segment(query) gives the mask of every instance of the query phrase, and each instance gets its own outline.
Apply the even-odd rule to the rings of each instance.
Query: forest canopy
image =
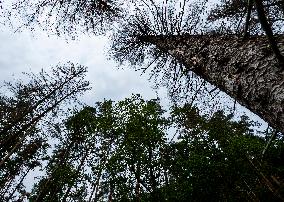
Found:
[[[158,98],[145,101],[138,93],[119,101],[107,100],[96,102],[92,105],[81,104],[79,99],[82,94],[90,89],[86,67],[70,62],[53,67],[50,72],[42,71],[38,74],[28,74],[29,82],[17,81],[4,84],[9,93],[0,95],[0,200],[5,201],[191,201],[284,201],[283,173],[284,151],[283,137],[284,127],[284,61],[283,57],[284,45],[283,29],[284,13],[284,0],[226,0],[214,1],[167,0],[161,1],[143,0],[139,1],[103,0],[18,0],[8,1],[4,0],[0,2],[3,22],[18,28],[17,30],[30,29],[34,31],[41,28],[49,34],[73,39],[78,38],[83,34],[110,36],[111,43],[109,54],[118,64],[128,66],[143,73],[147,71],[156,82],[157,87],[166,86],[173,106],[165,111]],[[236,101],[268,122],[269,126],[265,132],[256,131],[257,124],[244,115],[239,119],[234,119]],[[230,96],[235,103],[230,112],[216,108],[216,101],[223,101],[218,92],[223,92]],[[38,178],[31,183],[32,189],[27,189],[27,181],[35,171],[41,172]],[[213,112],[206,115],[202,110],[202,104],[210,104]]]
[[[256,134],[250,127],[256,124],[244,116],[238,121],[234,121],[220,110],[211,116],[201,115],[198,109],[189,105],[181,107],[173,107],[167,114],[157,99],[145,100],[138,94],[131,97],[120,101],[105,100],[67,113],[64,119],[56,124],[52,120],[43,131],[40,123],[30,124],[29,116],[37,118],[37,108],[33,108],[25,117],[21,116],[22,128],[11,128],[11,130],[22,132],[23,136],[30,137],[16,144],[13,155],[1,162],[0,172],[1,176],[1,200],[6,201],[24,200],[35,201],[163,201],[189,201],[252,200],[258,200],[265,201],[270,200],[281,201],[283,194],[283,137],[278,134],[270,144],[269,148],[265,149],[273,130],[269,130],[264,134]],[[11,150],[6,141],[10,140],[11,147],[19,140],[11,140],[20,136],[12,136],[7,133],[1,132],[1,139],[2,147],[1,155],[5,156]],[[40,169],[44,172],[33,184],[33,189],[29,192],[25,187],[25,177],[36,169]],[[1,130],[13,124],[12,120],[1,119]],[[12,113],[19,108],[15,107],[7,108],[7,113]],[[26,122],[33,127],[25,130]],[[52,153],[48,152],[52,148]]]

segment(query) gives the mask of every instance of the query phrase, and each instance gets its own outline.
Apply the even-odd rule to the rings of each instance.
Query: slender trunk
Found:
[[[20,186],[23,182],[25,178],[31,169],[32,168],[28,168],[27,170],[21,178],[20,181],[14,189],[12,193],[9,195],[8,200],[12,200],[12,198],[15,193]]]
[[[141,189],[140,186],[140,181],[139,183],[140,179],[137,179],[136,182],[135,193],[136,197],[136,201],[139,202],[141,201],[140,190]]]
[[[166,187],[170,186],[169,185],[169,182],[167,170],[164,170],[164,174]]]
[[[61,157],[58,162],[56,167],[54,168],[53,172],[54,172],[61,166],[65,163],[67,162],[69,156],[70,150],[72,147],[74,143],[75,142],[70,142],[67,148],[66,149],[66,150],[61,151],[64,152],[61,156]],[[47,179],[45,183],[41,189],[40,187],[39,193],[37,195],[35,202],[38,202],[43,201],[43,200],[45,196],[44,194],[47,189],[48,185],[51,181],[53,178],[52,174],[50,174]],[[52,194],[56,194],[54,191]]]
[[[279,194],[278,190],[265,175],[258,167],[258,166],[254,164],[256,163],[253,163],[252,159],[251,159],[247,156],[246,156],[250,164],[257,174],[258,174],[262,181],[262,185],[263,183],[267,188],[274,196],[282,201],[284,201],[284,199],[280,193]]]
[[[257,10],[258,18],[260,22],[262,29],[264,30],[271,47],[283,71],[284,69],[284,60],[283,56],[280,51],[277,45],[277,41],[275,40],[271,26],[268,22],[268,20],[266,16],[264,6],[262,0],[254,0],[256,9]]]
[[[77,169],[76,171],[76,175],[74,176],[78,177],[77,176],[80,172],[86,160],[89,153],[89,148],[84,155],[80,162],[80,164]],[[66,192],[65,193],[65,194],[62,201],[65,202],[66,202],[67,196],[68,198],[69,193],[71,190],[71,189],[74,185],[73,183],[72,187],[70,184]],[[78,180],[74,179],[72,179],[76,181]]]
[[[98,194],[100,181],[101,174],[100,174],[96,181],[95,186],[94,184],[95,188],[94,191],[95,195],[94,200],[96,202],[98,201],[98,197],[99,193]],[[91,202],[92,197],[93,193],[92,192],[91,198],[90,196],[89,202]]]
[[[98,166],[100,166],[99,173],[97,177],[96,181],[94,185],[94,188],[91,195],[89,199],[89,202],[91,202],[93,194],[95,193],[94,200],[92,201],[98,201],[98,197],[99,193],[98,194],[99,189],[100,179],[101,178],[103,169],[106,162],[109,157],[110,152],[111,150],[111,146],[113,142],[113,139],[110,139],[112,140],[106,142],[104,146],[103,144],[102,147],[106,146],[106,152],[100,161],[100,165]],[[103,148],[102,151],[105,151]]]
[[[112,202],[113,200],[113,190],[111,186],[110,188],[108,198],[108,202]]]
[[[141,40],[153,44],[162,51],[166,52],[171,55],[184,64],[186,69],[193,72],[202,78],[226,93],[247,108],[258,115],[279,131],[284,132],[284,71],[279,69],[278,61],[270,48],[265,36],[251,36],[250,39],[244,41],[236,36],[214,36],[192,35],[184,35],[182,36],[140,36]],[[277,37],[281,53],[284,52],[284,34]]]
[[[244,31],[244,39],[248,38],[249,34],[249,27],[251,15],[252,10],[253,6],[253,0],[248,0],[248,5],[246,19]]]
[[[40,114],[36,117],[31,120],[30,123],[29,123],[25,125],[18,131],[17,130],[17,134],[19,134],[27,130],[39,122],[42,118],[56,107],[62,102],[70,96],[76,93],[76,91],[72,91],[72,92],[64,96],[53,104]],[[22,137],[16,144],[12,149],[0,162],[0,167],[4,164],[7,159],[19,148],[20,148],[22,141],[27,137],[29,133],[27,133],[22,136]]]
[[[97,177],[96,181],[94,185],[94,189],[89,199],[89,202],[91,202],[92,197],[95,192],[94,201],[97,202],[98,200],[98,195],[100,194],[98,194],[100,182],[100,180],[102,173],[102,169],[100,169],[99,175]]]
[[[91,191],[92,189],[92,191],[88,201],[89,202],[93,201],[92,200],[93,194],[95,193],[96,187],[96,183],[95,183],[93,184],[92,185]]]
[[[156,178],[154,173],[153,158],[153,152],[151,146],[148,150],[149,154],[149,158],[148,160],[150,165],[149,166],[150,168],[149,169],[150,181],[152,189],[153,190],[152,193],[153,200],[155,201],[159,200],[159,197],[157,191],[157,185]]]
[[[140,194],[140,184],[141,178],[140,180],[141,171],[140,162],[138,162],[136,168],[136,175],[135,174],[136,180],[135,195],[136,195],[135,198],[136,196],[136,201],[139,202],[141,201]],[[134,168],[135,166],[133,165]],[[134,170],[135,168],[133,169]]]
[[[271,136],[264,149],[263,150],[261,156],[262,154],[262,158],[263,158],[266,152],[271,145],[274,139],[276,138],[278,131],[274,131],[274,132]]]

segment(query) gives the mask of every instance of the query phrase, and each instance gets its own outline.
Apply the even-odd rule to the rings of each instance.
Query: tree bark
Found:
[[[284,72],[281,68],[265,36],[252,36],[248,39],[244,40],[233,35],[229,36],[197,35],[184,35],[180,36],[145,36],[139,37],[145,42],[151,43],[161,50],[168,53],[183,63],[186,69],[193,72],[226,93],[230,96],[238,101],[239,103],[258,115],[276,129],[284,133]],[[275,37],[282,55],[284,51],[284,35],[280,35]]]
[[[274,53],[279,63],[281,64],[282,68],[283,69],[284,69],[283,64],[284,66],[284,59],[277,45],[277,43],[274,37],[274,36],[271,25],[269,23],[267,18],[262,0],[254,0],[256,11],[257,9],[258,18],[262,27],[262,28],[266,34],[267,38]]]

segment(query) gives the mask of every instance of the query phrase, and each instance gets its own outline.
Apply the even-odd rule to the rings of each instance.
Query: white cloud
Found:
[[[49,37],[43,33],[38,33],[34,35],[28,32],[14,33],[10,30],[3,28],[0,34],[0,40],[2,48],[0,51],[0,85],[4,81],[11,81],[22,77],[21,72],[32,72],[37,73],[43,68],[48,71],[48,68],[57,64],[69,61],[83,65],[88,67],[87,79],[91,82],[93,88],[82,97],[82,101],[90,105],[105,98],[115,100],[121,100],[134,94],[138,93],[142,95],[144,99],[157,98],[156,92],[151,88],[151,84],[148,80],[146,75],[140,76],[140,73],[130,69],[118,69],[116,64],[113,61],[107,60],[106,50],[105,45],[107,41],[106,37],[93,37],[83,36],[77,41],[67,41],[62,38],[54,37]],[[33,178],[43,174],[37,170],[28,175],[25,182],[38,181]],[[158,91],[159,97],[165,98],[162,101],[165,107],[168,103],[166,97],[166,92],[162,90]],[[33,183],[25,183],[28,190],[31,190]]]
[[[158,97],[156,91],[151,88],[152,83],[147,80],[148,76],[147,74],[140,76],[141,72],[136,72],[132,69],[118,69],[116,64],[113,61],[107,60],[106,50],[105,46],[108,42],[106,37],[87,36],[87,35],[80,36],[78,40],[74,41],[67,41],[63,38],[59,38],[54,36],[49,37],[43,33],[35,33],[34,37],[30,32],[14,33],[12,31],[2,27],[2,32],[0,32],[0,37],[2,48],[0,51],[0,85],[4,80],[8,81],[13,79],[12,75],[15,75],[14,78],[19,78],[21,72],[39,72],[41,68],[45,68],[69,61],[83,65],[88,66],[88,72],[87,79],[91,82],[93,89],[85,94],[82,98],[86,103],[91,105],[97,101],[101,101],[105,98],[115,100],[120,100],[130,96],[133,93],[139,93],[146,99],[154,98]],[[253,119],[265,123],[247,110],[238,105],[237,114],[239,116],[244,113]],[[167,107],[169,103],[164,89],[159,89],[158,94],[163,105]],[[222,102],[225,105],[231,105],[232,101],[226,104],[227,99]]]
[[[0,36],[1,43],[3,48],[0,51],[0,82],[7,81],[21,77],[21,72],[38,72],[43,68],[48,70],[48,67],[69,61],[83,65],[88,67],[88,72],[87,79],[91,82],[93,89],[82,98],[89,104],[100,101],[104,98],[116,100],[120,100],[130,96],[133,93],[139,93],[146,99],[155,98],[157,93],[151,88],[151,84],[147,79],[147,75],[140,75],[140,72],[136,72],[131,69],[118,69],[117,64],[107,59],[106,51],[107,37],[95,37],[83,36],[74,41],[67,41],[63,38],[59,38],[55,36],[48,37],[45,33],[38,33],[32,34],[28,32],[14,33],[10,30],[3,27]],[[160,96],[165,97],[165,95]]]

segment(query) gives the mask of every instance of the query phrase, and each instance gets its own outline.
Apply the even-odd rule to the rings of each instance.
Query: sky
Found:
[[[124,67],[119,67],[115,62],[108,59],[107,50],[109,42],[106,37],[102,37],[82,35],[76,40],[71,40],[67,41],[63,38],[59,38],[55,36],[48,36],[43,32],[31,33],[27,31],[16,33],[7,27],[2,26],[0,29],[0,41],[1,45],[0,54],[0,87],[6,81],[12,81],[19,78],[25,81],[22,72],[30,72],[37,73],[42,69],[49,71],[50,67],[60,63],[65,63],[69,61],[88,67],[87,80],[91,82],[92,89],[85,93],[83,97],[80,97],[80,101],[89,105],[93,105],[96,101],[103,101],[103,99],[111,99],[115,101],[122,100],[134,94],[140,93],[144,99],[151,99],[159,97],[164,108],[169,107],[169,101],[167,97],[166,89],[153,90],[154,83],[148,80],[148,74],[141,75],[141,72],[137,72],[130,68]],[[37,169],[27,175],[24,183],[27,189],[31,191],[33,183],[28,182],[36,180],[35,176],[41,176],[42,172]],[[6,93],[1,90],[0,93]]]
[[[151,99],[159,97],[163,106],[166,110],[170,106],[170,102],[167,95],[166,89],[153,89],[154,83],[148,80],[149,76],[147,73],[143,74],[125,66],[118,66],[118,64],[110,59],[107,53],[110,42],[106,36],[95,36],[81,35],[75,40],[68,40],[55,36],[48,36],[44,31],[38,31],[33,33],[27,30],[20,32],[16,32],[10,28],[2,25],[0,28],[0,40],[1,44],[0,55],[0,86],[5,81],[12,81],[23,77],[22,72],[31,72],[36,73],[43,69],[47,71],[53,66],[71,61],[88,67],[87,80],[91,82],[92,89],[84,94],[85,95],[79,99],[84,103],[91,105],[98,101],[103,101],[103,99],[111,99],[115,101],[122,100],[134,94],[140,93],[144,99]],[[258,116],[253,114],[244,108],[238,105],[236,113],[238,117],[243,114],[248,115],[252,119],[263,123],[265,129],[266,125]],[[233,100],[228,98],[223,101],[224,106],[233,105]]]
[[[91,82],[92,89],[86,93],[81,99],[85,103],[91,105],[96,102],[104,99],[121,100],[125,98],[137,93],[141,94],[144,99],[150,99],[159,97],[163,106],[168,109],[170,103],[165,89],[153,89],[154,83],[148,80],[149,76],[147,73],[141,75],[141,72],[136,72],[132,69],[127,67],[118,67],[118,64],[108,59],[107,49],[110,45],[110,40],[105,36],[98,36],[83,34],[80,35],[74,40],[69,39],[68,42],[65,37],[48,36],[46,32],[38,30],[33,32],[23,29],[22,32],[14,32],[19,27],[15,26],[22,23],[12,18],[11,22],[15,28],[14,29],[0,24],[0,40],[2,49],[0,49],[0,86],[4,81],[12,81],[13,79],[22,78],[21,72],[31,72],[36,73],[43,69],[48,71],[49,67],[57,65],[59,63],[63,64],[69,61],[83,65],[88,67],[87,80]],[[239,115],[245,113],[254,119],[261,120],[255,117],[247,110],[239,106],[236,109]],[[232,99],[225,99],[221,101],[226,106],[235,104]],[[10,1],[3,1],[9,6]],[[217,2],[214,0],[210,0],[211,4]],[[209,112],[211,109],[207,107]]]
[[[97,101],[101,101],[105,98],[115,100],[120,100],[137,93],[141,94],[144,99],[156,98],[158,96],[162,98],[165,105],[167,105],[166,93],[165,89],[155,90],[151,87],[155,84],[148,80],[148,74],[141,75],[141,72],[137,72],[128,67],[118,67],[118,64],[111,60],[107,54],[107,48],[110,43],[106,36],[90,36],[84,35],[80,36],[75,40],[68,40],[54,36],[48,36],[43,32],[32,33],[28,31],[24,31],[16,34],[12,29],[2,26],[0,30],[0,39],[2,48],[0,51],[0,84],[4,81],[10,81],[22,77],[21,72],[39,72],[42,68],[48,72],[50,66],[54,66],[59,63],[65,63],[69,61],[83,65],[88,67],[87,80],[91,81],[92,90],[88,92],[83,96],[82,100],[89,105]]]
[[[48,71],[49,67],[57,65],[59,63],[65,63],[69,61],[83,65],[88,67],[87,80],[91,82],[92,89],[86,93],[80,100],[87,104],[91,105],[98,101],[102,101],[104,98],[118,101],[137,93],[141,94],[144,99],[149,99],[159,97],[164,108],[169,108],[169,100],[165,89],[153,89],[154,83],[148,80],[148,73],[141,75],[141,72],[137,72],[130,68],[124,67],[118,67],[118,64],[113,61],[108,59],[107,50],[110,41],[104,36],[99,37],[95,36],[81,35],[75,40],[68,40],[54,36],[47,36],[46,33],[38,31],[34,33],[27,31],[16,33],[12,29],[0,25],[0,40],[1,44],[0,55],[0,87],[4,81],[12,81],[16,79],[22,78],[21,72],[31,72],[36,73],[43,69]],[[254,120],[264,123],[261,119],[251,113],[242,107],[238,106],[238,114],[241,115],[245,113]],[[226,99],[223,103],[231,105],[233,104],[232,100]],[[35,175],[34,173],[26,179],[31,180]]]

